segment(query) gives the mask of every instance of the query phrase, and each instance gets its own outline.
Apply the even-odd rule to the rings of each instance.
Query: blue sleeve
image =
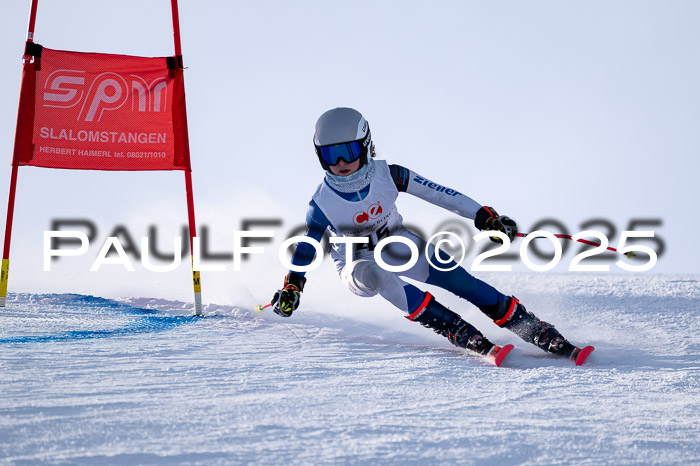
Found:
[[[330,225],[329,221],[318,205],[312,200],[307,211],[306,220],[306,225],[307,231],[304,235],[321,243],[324,234]],[[296,266],[305,266],[310,264],[314,259],[316,251],[313,245],[305,242],[299,242],[296,246],[296,250],[292,258],[291,263]],[[303,276],[305,272],[293,272]]]
[[[408,169],[399,165],[393,164],[389,166],[391,176],[399,192],[406,192],[410,178],[410,173]]]

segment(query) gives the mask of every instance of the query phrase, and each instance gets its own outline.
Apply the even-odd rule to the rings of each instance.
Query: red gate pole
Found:
[[[18,164],[13,155],[11,176],[9,192],[4,242],[2,260],[0,270],[0,307],[5,307],[7,294],[9,270],[9,259],[11,238],[12,226],[14,214],[15,196],[17,183],[18,169]],[[27,42],[33,42],[38,0],[32,0],[27,37]],[[23,58],[23,62],[25,66],[30,62],[31,57],[26,54]],[[18,127],[19,125],[19,116],[18,118]],[[19,132],[19,127],[16,131]]]
[[[185,177],[188,213],[188,220],[190,236],[190,250],[192,254],[194,250],[193,247],[194,239],[196,236],[194,210],[194,205],[192,189],[191,169],[187,169],[185,172]],[[194,315],[202,315],[201,283],[200,272],[193,267],[193,277],[194,299],[195,304]],[[192,260],[192,265],[194,265],[193,258]]]
[[[190,249],[192,255],[194,253],[194,239],[196,236],[196,229],[192,183],[191,169],[191,165],[188,160],[188,164],[185,170],[184,169],[188,215],[188,221],[190,240]],[[179,17],[177,0],[171,0],[174,42],[175,57],[177,62],[181,64],[181,55],[182,57],[180,34]],[[192,267],[193,278],[194,300],[195,304],[194,315],[202,315],[201,284],[200,272]],[[184,131],[187,132],[186,121],[185,116],[185,127]],[[190,262],[194,265],[192,256]]]
[[[15,199],[15,195],[17,180],[18,166],[13,163],[12,168],[8,202],[4,246],[0,272],[0,307],[5,307],[8,287],[9,263],[9,257],[14,207]]]

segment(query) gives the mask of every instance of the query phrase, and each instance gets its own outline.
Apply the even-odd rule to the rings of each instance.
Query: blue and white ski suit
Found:
[[[399,193],[408,193],[466,218],[473,219],[481,205],[457,191],[435,183],[402,166],[388,164],[383,160],[369,160],[369,184],[356,191],[340,190],[332,187],[333,181],[342,181],[342,177],[331,178],[329,173],[313,195],[306,216],[307,236],[320,242],[327,229],[331,236],[368,237],[369,243],[352,245],[352,260],[347,262],[345,244],[335,244],[330,252],[341,279],[355,295],[367,297],[379,294],[407,314],[413,313],[426,302],[426,292],[399,278],[405,277],[445,289],[477,306],[494,306],[508,298],[487,283],[475,278],[460,266],[450,271],[442,271],[432,267],[425,256],[426,241],[405,228],[395,205]],[[403,272],[390,272],[379,266],[374,259],[374,247],[383,238],[397,235],[412,241],[420,252],[417,264]],[[402,265],[406,263],[410,253],[406,244],[391,243],[381,251],[381,258],[389,265]],[[309,243],[300,242],[291,261],[294,266],[305,266],[312,262],[316,250]],[[430,244],[427,251],[432,263],[436,264],[434,245]],[[441,265],[448,269],[454,263]]]

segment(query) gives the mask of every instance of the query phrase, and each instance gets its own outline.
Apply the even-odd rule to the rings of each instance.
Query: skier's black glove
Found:
[[[305,277],[295,273],[291,272],[285,277],[284,287],[276,292],[271,301],[272,308],[275,313],[283,317],[288,317],[292,315],[293,311],[298,308],[300,300],[300,295],[303,290],[306,279]]]
[[[501,216],[491,207],[483,206],[478,210],[474,221],[477,229],[482,230],[496,230],[505,233],[511,241],[513,241],[518,231],[516,222],[507,216]],[[502,243],[501,239],[497,237],[490,237],[491,240],[497,243]]]

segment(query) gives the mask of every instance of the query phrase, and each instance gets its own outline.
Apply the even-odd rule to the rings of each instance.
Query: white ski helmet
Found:
[[[342,158],[347,164],[359,159],[361,168],[368,160],[368,156],[372,151],[371,134],[368,123],[359,111],[349,108],[339,107],[323,113],[316,122],[314,140],[315,149],[323,169],[328,171],[331,165],[336,165]]]

